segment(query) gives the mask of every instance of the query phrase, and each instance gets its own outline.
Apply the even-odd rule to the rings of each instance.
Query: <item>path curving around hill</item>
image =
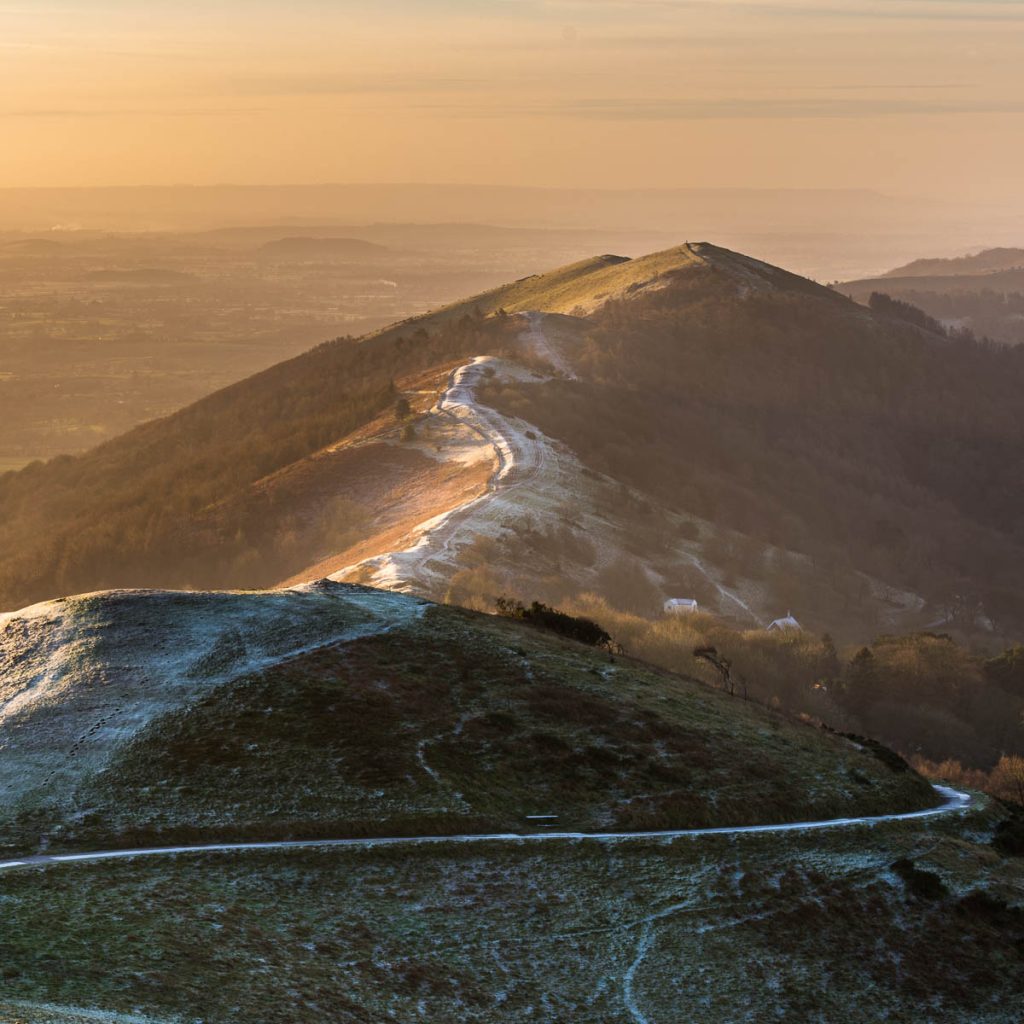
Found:
[[[165,856],[186,854],[346,847],[363,849],[387,846],[405,846],[410,847],[451,843],[489,843],[614,842],[644,840],[668,840],[725,835],[764,834],[809,831],[917,820],[963,811],[971,806],[972,796],[945,786],[933,785],[944,802],[934,807],[916,811],[877,816],[842,818],[778,824],[628,832],[560,832],[467,834],[402,837],[372,837],[208,844],[36,855],[0,862],[0,871],[151,856]]]
[[[520,503],[512,492],[536,491],[539,496],[555,488],[552,482],[558,473],[559,456],[553,443],[528,423],[505,415],[477,401],[477,388],[493,380],[534,380],[537,376],[514,362],[489,356],[478,356],[453,370],[430,415],[447,419],[480,438],[492,451],[495,466],[483,492],[411,529],[408,547],[375,555],[341,569],[329,578],[338,581],[358,580],[372,586],[404,592],[440,591],[434,596],[443,596],[443,587],[458,568],[458,549],[493,531],[497,521],[534,503],[528,497]],[[562,376],[575,377],[562,356],[548,340],[543,327],[543,313],[522,313],[528,325],[521,338],[524,344],[547,361]]]

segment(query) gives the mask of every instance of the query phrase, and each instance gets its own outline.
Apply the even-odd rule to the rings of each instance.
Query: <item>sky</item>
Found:
[[[612,188],[665,187],[871,188],[897,195],[1001,203],[1018,196],[1024,145],[1024,0],[308,0],[0,0],[0,187],[234,183],[421,182]]]

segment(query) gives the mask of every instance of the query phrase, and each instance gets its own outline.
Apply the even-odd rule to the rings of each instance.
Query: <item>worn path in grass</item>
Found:
[[[566,832],[466,834],[408,837],[377,837],[232,843],[128,849],[30,856],[0,863],[0,870],[128,858],[140,856],[160,856],[195,853],[293,849],[297,848],[407,846],[450,843],[515,843],[545,841],[622,841],[642,839],[660,840],[706,836],[805,831],[913,820],[966,810],[971,804],[971,796],[937,784],[934,789],[945,799],[936,807],[906,813],[777,824],[636,832]]]
[[[533,379],[530,372],[514,363],[488,356],[479,356],[452,371],[448,383],[430,414],[450,419],[477,436],[492,450],[495,466],[484,492],[418,525],[410,533],[413,543],[404,549],[385,552],[341,569],[330,577],[339,581],[355,578],[389,590],[414,591],[435,584],[440,588],[458,566],[458,547],[466,545],[508,515],[534,507],[559,494],[559,458],[550,440],[531,429],[529,424],[510,418],[477,401],[476,388],[491,379]],[[564,376],[575,376],[545,335],[542,314],[525,314],[527,326],[520,339]]]

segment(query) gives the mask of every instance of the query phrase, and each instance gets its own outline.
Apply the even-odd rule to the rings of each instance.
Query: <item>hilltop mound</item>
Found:
[[[529,814],[555,814],[565,827],[633,829],[764,823],[907,810],[934,804],[934,794],[924,781],[813,727],[796,725],[695,682],[592,650],[526,626],[380,591],[325,582],[308,588],[264,594],[185,594],[118,592],[69,599],[8,616],[0,626],[3,686],[0,832],[17,847],[44,833],[62,844],[334,835],[454,833],[525,827]]]
[[[499,312],[541,311],[555,313],[587,313],[609,300],[656,284],[664,275],[698,265],[699,261],[688,245],[636,260],[609,254],[591,258],[550,271],[521,279],[382,330],[378,335],[393,336],[397,331],[438,329],[469,315],[489,316]]]
[[[667,836],[609,836],[607,831],[834,817],[934,806],[932,789],[892,758],[678,677],[518,624],[363,588],[323,583],[296,591],[240,594],[103,593],[38,606],[0,620],[6,718],[0,725],[0,842],[10,856],[0,861],[2,1017],[59,1024],[201,1020],[216,1024],[329,1019],[357,1024],[392,1018],[489,1023],[544,1015],[590,1023],[678,1019],[681,1007],[707,1006],[716,1020],[748,1013],[752,983],[773,1017],[842,1020],[865,991],[888,1015],[915,1020],[925,991],[936,1022],[1011,1024],[1020,1005],[1021,865],[987,844],[1007,813],[982,801],[959,813],[866,824],[841,820],[828,829]],[[270,839],[383,835],[419,840],[280,847]],[[131,851],[125,847],[252,840],[259,848]],[[559,837],[526,816],[557,815],[557,827],[605,834]],[[66,852],[111,849],[107,860]],[[461,834],[481,829],[489,836],[469,843]]]

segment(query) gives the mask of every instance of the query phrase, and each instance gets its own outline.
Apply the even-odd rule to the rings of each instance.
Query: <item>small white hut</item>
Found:
[[[693,614],[698,611],[698,603],[695,599],[681,598],[670,598],[664,602],[663,610],[666,615],[676,615]]]
[[[791,630],[802,631],[802,627],[789,610],[786,616],[773,620],[767,627],[767,631],[784,631]]]

